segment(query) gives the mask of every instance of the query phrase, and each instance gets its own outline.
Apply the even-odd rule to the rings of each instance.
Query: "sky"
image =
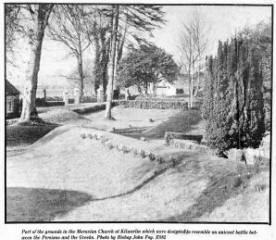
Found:
[[[178,48],[180,35],[182,28],[182,24],[188,24],[192,17],[192,14],[195,10],[198,11],[205,26],[209,30],[208,39],[208,50],[205,54],[215,54],[218,41],[221,40],[226,40],[242,29],[246,26],[253,26],[262,21],[268,22],[271,17],[271,7],[255,7],[233,6],[168,6],[164,8],[165,9],[167,22],[165,26],[161,29],[156,30],[154,34],[155,36],[155,43],[174,55],[175,58],[178,58],[179,54]]]
[[[268,22],[271,18],[271,7],[235,6],[164,6],[165,16],[167,23],[161,28],[155,30],[149,40],[153,42],[158,46],[164,49],[173,56],[176,61],[180,58],[178,48],[182,24],[188,23],[191,19],[193,11],[198,11],[205,25],[208,29],[208,49],[205,55],[215,54],[218,40],[225,40],[230,38],[237,32],[247,26],[253,26],[262,21]],[[38,85],[57,85],[62,86],[67,84],[67,79],[60,76],[70,74],[76,67],[76,60],[68,55],[67,49],[61,44],[45,38],[43,45],[40,71],[39,74],[39,81]],[[17,86],[22,86],[24,83],[24,71],[25,73],[24,63],[28,57],[27,51],[24,47],[24,42],[20,42],[18,46],[16,55],[17,63],[20,67],[16,69],[12,68],[7,68],[8,79]],[[93,58],[93,49],[92,47],[85,52],[86,58]]]

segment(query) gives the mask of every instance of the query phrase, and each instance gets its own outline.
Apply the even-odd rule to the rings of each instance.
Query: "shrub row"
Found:
[[[188,110],[188,103],[183,101],[158,101],[140,100],[131,100],[129,101],[120,101],[119,104],[122,105],[127,108],[131,108],[150,109],[179,109]]]

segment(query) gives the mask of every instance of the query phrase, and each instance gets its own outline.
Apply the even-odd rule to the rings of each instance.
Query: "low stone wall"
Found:
[[[131,108],[150,109],[179,109],[188,110],[188,103],[184,101],[179,101],[175,100],[171,101],[164,101],[146,100],[129,100],[127,101],[120,101],[119,104],[127,108]]]
[[[169,96],[165,97],[167,96],[161,97],[153,97],[147,96],[149,97],[143,96],[138,96],[134,99],[136,100],[143,101],[173,101],[171,102],[176,101],[181,101],[185,102],[187,98],[181,97],[175,98],[177,97],[167,97]]]

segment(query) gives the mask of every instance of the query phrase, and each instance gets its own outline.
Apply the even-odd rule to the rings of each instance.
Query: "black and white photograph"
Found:
[[[136,3],[62,2],[45,2],[3,2],[4,14],[4,58],[5,146],[4,169],[5,215],[2,221],[15,224],[32,223],[195,223],[233,224],[238,223],[271,225],[272,79],[273,45],[273,4],[217,4],[210,2],[202,4]]]

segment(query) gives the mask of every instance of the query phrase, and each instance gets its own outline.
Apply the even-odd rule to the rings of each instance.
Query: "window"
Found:
[[[11,98],[7,98],[6,109],[7,107],[7,113],[9,113],[13,112],[13,99]]]

